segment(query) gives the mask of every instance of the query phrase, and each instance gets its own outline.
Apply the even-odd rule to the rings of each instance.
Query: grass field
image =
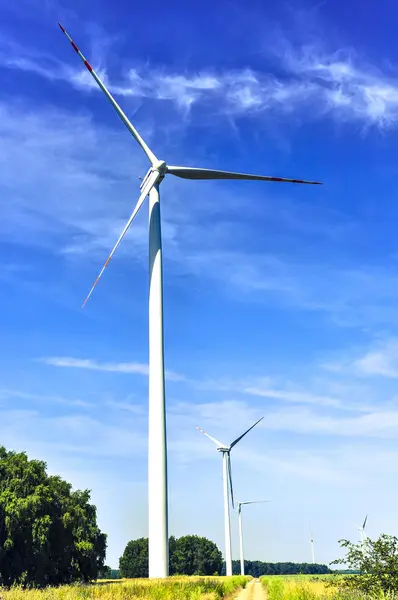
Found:
[[[260,579],[267,593],[268,600],[364,600],[369,597],[358,591],[352,591],[340,589],[331,578],[331,575],[292,575],[288,576],[265,576]],[[378,596],[379,600],[385,597],[381,592]]]
[[[236,576],[232,577],[173,577],[166,580],[129,579],[83,586],[79,585],[62,586],[57,588],[48,588],[41,590],[25,590],[17,587],[9,590],[0,590],[0,600],[132,600],[136,599],[173,600],[221,600],[246,585],[250,578],[246,577]]]
[[[297,575],[295,576],[274,576],[261,578],[262,584],[267,592],[268,600],[353,600],[354,598],[359,600],[362,596],[359,594],[355,594],[340,590],[331,584],[331,580],[330,575],[322,575],[318,576],[308,575]]]

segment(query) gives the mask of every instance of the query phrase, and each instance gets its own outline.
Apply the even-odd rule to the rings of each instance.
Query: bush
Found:
[[[331,564],[343,564],[348,566],[350,570],[354,570],[360,572],[356,575],[344,576],[340,575],[336,577],[333,583],[339,587],[344,589],[362,592],[366,594],[375,595],[382,593],[393,593],[398,591],[398,537],[382,534],[376,541],[366,538],[364,542],[354,544],[346,540],[340,540],[340,545],[347,550],[345,558],[336,560]]]

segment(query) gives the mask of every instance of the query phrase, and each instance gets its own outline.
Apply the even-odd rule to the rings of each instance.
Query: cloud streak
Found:
[[[327,54],[320,45],[293,47],[286,45],[278,55],[278,76],[271,73],[272,65],[266,55],[264,61],[264,70],[255,70],[248,67],[240,70],[223,70],[207,67],[194,72],[171,70],[159,65],[136,65],[124,68],[122,72],[109,78],[105,68],[99,68],[98,73],[115,95],[134,98],[145,98],[160,101],[169,101],[186,112],[196,105],[206,108],[213,114],[217,112],[234,116],[257,115],[262,116],[269,113],[293,114],[299,111],[309,119],[329,116],[345,120],[354,120],[366,125],[374,125],[384,128],[396,126],[398,119],[398,80],[394,75],[384,72],[372,65],[365,64],[352,52],[341,50]],[[28,51],[4,39],[0,47],[0,65],[7,68],[34,73],[51,81],[64,81],[78,89],[90,91],[98,88],[92,78],[82,65],[71,66],[73,62],[66,64],[54,57],[41,54],[34,50]]]
[[[374,409],[366,414],[349,417],[333,416],[325,412],[322,408],[316,408],[304,407],[268,407],[265,413],[265,418],[257,428],[277,432],[287,432],[302,435],[346,437],[359,438],[377,438],[394,439],[398,432],[398,410],[382,410]],[[225,430],[236,431],[238,423],[254,422],[261,414],[258,405],[254,407],[246,401],[227,400],[216,402],[202,403],[194,406],[183,403],[176,405],[173,409],[174,413],[189,415],[200,423],[202,427],[212,427],[210,433],[215,436],[219,435],[217,430],[221,430],[220,437],[225,436]]]
[[[361,357],[354,361],[353,365],[354,369],[357,369],[361,374],[369,376],[378,376],[396,379],[398,376],[398,340],[391,340],[377,350],[373,350],[366,353]]]
[[[46,357],[39,359],[41,363],[56,367],[82,369],[96,371],[113,373],[134,374],[149,376],[148,364],[131,362],[111,363],[103,363],[90,359],[82,359],[71,357],[66,357],[54,356],[52,357]],[[185,379],[184,375],[171,371],[166,371],[166,378],[170,381],[184,381]]]
[[[394,338],[383,340],[378,340],[366,350],[361,352],[357,352],[357,357],[353,351],[350,356],[341,361],[337,361],[324,364],[320,366],[329,372],[348,374],[355,377],[377,377],[387,379],[394,379],[398,378],[398,339]]]

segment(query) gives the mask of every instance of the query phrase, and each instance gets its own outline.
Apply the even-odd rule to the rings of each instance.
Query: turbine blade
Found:
[[[109,91],[105,85],[101,80],[90,64],[86,59],[70,36],[60,23],[57,23],[71,44],[100,88],[104,93],[125,125],[144,151],[152,164],[158,161],[156,157],[144,141],[140,135]]]
[[[212,441],[219,447],[225,447],[225,445],[223,443],[211,436],[199,427],[196,427],[196,429],[207,437]]]
[[[368,515],[366,515],[365,519],[362,526],[362,529],[364,532],[365,528],[367,521]]]
[[[233,509],[235,506],[234,501],[234,497],[232,479],[232,474],[231,463],[230,454],[228,451],[228,475],[230,487],[231,497],[232,505]]]
[[[161,178],[160,174],[155,170],[149,177],[147,181],[142,190],[142,192],[134,209],[124,228],[111,252],[103,266],[82,306],[83,309],[95,288],[98,282],[123,238],[143,203],[146,197],[149,193],[151,189],[157,182]]]
[[[177,166],[167,166],[167,172],[181,178],[199,180],[216,180],[220,179],[227,180],[257,180],[275,182],[285,182],[303,184],[311,184],[315,185],[322,184],[320,182],[285,178],[247,174],[219,170],[196,168]]]
[[[244,436],[260,422],[265,417],[261,417],[259,420],[240,436],[236,439],[230,444],[230,449],[232,449]]]
[[[241,502],[242,505],[258,503],[268,503],[272,501],[266,500],[262,500],[260,501],[253,501]]]

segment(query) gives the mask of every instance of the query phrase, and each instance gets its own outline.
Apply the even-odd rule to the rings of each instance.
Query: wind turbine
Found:
[[[168,508],[167,485],[167,450],[165,404],[164,364],[163,311],[162,255],[159,186],[166,175],[173,175],[184,179],[197,180],[254,180],[311,184],[318,184],[319,182],[238,173],[218,170],[167,165],[164,160],[159,160],[145,142],[65,29],[59,24],[60,28],[68,39],[90,73],[111,104],[126,127],[145,153],[150,163],[150,167],[140,186],[141,193],[135,207],[117,241],[92,287],[83,305],[85,305],[147,196],[149,195],[149,425],[148,448],[148,505],[149,527],[149,577],[159,578],[168,576]]]
[[[357,526],[357,528],[360,533],[361,543],[365,542],[364,541],[364,534],[367,521],[368,515],[366,515],[366,516],[362,525],[363,526]]]
[[[226,573],[227,577],[232,575],[232,562],[231,539],[230,517],[229,502],[229,490],[231,495],[232,506],[234,507],[234,500],[230,454],[233,447],[252,429],[265,417],[261,417],[259,420],[229,445],[224,444],[207,433],[198,427],[195,428],[209,438],[217,447],[217,451],[222,452],[223,462],[223,484],[224,506],[225,547]]]
[[[266,500],[241,502],[237,500],[237,508],[239,523],[239,529],[240,551],[240,558],[241,574],[243,577],[245,573],[244,562],[244,551],[243,540],[242,519],[242,511],[241,507],[244,505],[250,504],[267,503],[271,501]]]
[[[312,563],[315,564],[315,553],[314,540],[312,531],[310,531],[310,539],[311,549],[312,559]]]

